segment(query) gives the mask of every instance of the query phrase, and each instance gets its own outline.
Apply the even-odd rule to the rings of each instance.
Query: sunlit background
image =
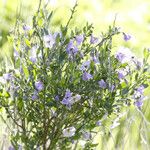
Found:
[[[116,20],[116,26],[120,27],[122,31],[126,32],[132,36],[131,40],[128,42],[124,42],[121,36],[114,41],[115,49],[122,45],[122,46],[129,47],[139,58],[142,57],[142,53],[144,48],[150,47],[150,0],[78,0],[78,6],[77,11],[71,24],[72,29],[76,26],[82,27],[88,22],[93,24],[95,28],[95,33],[98,37],[101,32],[107,31],[109,25],[113,24],[114,20]],[[136,110],[131,107],[130,111],[123,110],[124,116],[122,117],[120,126],[112,130],[109,135],[103,136],[100,134],[95,138],[95,142],[99,142],[98,150],[103,149],[117,149],[146,150],[150,149],[150,114],[149,97],[147,99],[142,110],[143,114]],[[2,62],[2,59],[7,59],[11,57],[12,49],[12,45],[8,41],[8,37],[9,33],[13,31],[14,25],[15,27],[16,18],[20,18],[24,22],[30,25],[31,20],[34,13],[37,10],[39,1],[37,0],[0,0],[0,62]],[[65,24],[67,20],[70,15],[70,10],[76,2],[75,0],[42,0],[49,4],[49,10],[54,12],[54,16],[52,19],[52,23],[49,30],[60,30],[58,28],[61,24]],[[8,130],[1,119],[0,126],[0,146],[5,150],[7,146],[8,142]],[[146,96],[150,97],[149,88],[146,92]],[[1,116],[5,115],[1,109]],[[109,121],[108,124],[109,127]]]

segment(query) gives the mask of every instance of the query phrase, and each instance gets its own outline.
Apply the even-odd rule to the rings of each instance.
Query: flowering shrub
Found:
[[[98,145],[93,143],[93,139],[98,130],[94,129],[102,125],[102,119],[104,115],[110,116],[111,114],[115,114],[123,107],[129,107],[129,105],[134,105],[140,109],[142,108],[144,97],[144,90],[148,85],[148,80],[150,77],[148,70],[148,58],[150,54],[148,49],[144,49],[144,59],[140,62],[133,53],[127,48],[121,47],[114,55],[112,52],[112,40],[115,35],[122,34],[125,41],[130,40],[131,36],[122,32],[115,26],[110,27],[107,33],[101,35],[101,37],[95,37],[93,33],[94,27],[88,24],[82,29],[69,30],[69,24],[75,11],[76,4],[70,18],[66,26],[61,26],[59,32],[54,32],[49,29],[49,22],[51,19],[52,13],[49,14],[46,10],[38,10],[33,19],[33,26],[25,25],[20,22],[14,33],[11,37],[14,47],[13,65],[11,69],[2,68],[0,80],[0,106],[6,109],[7,117],[11,119],[15,125],[15,131],[11,135],[11,143],[15,149],[38,149],[42,148],[44,150],[77,148],[80,140],[85,140],[84,149],[90,149]]]

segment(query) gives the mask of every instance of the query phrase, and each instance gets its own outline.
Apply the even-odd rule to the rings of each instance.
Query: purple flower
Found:
[[[71,106],[72,96],[72,92],[71,94],[70,90],[67,90],[65,94],[65,96],[62,101],[61,103],[65,105]]]
[[[84,71],[90,67],[90,63],[92,63],[90,61],[87,61],[83,62],[83,63],[80,68],[80,70]]]
[[[31,62],[36,63],[37,59],[36,57],[30,57]]]
[[[83,134],[83,138],[86,140],[90,140],[92,136],[90,132],[84,132]]]
[[[15,49],[14,50],[14,58],[17,59],[18,59],[19,55],[18,51]]]
[[[55,97],[56,102],[57,101],[59,101],[59,96],[57,94]]]
[[[127,41],[131,39],[131,35],[124,33],[123,32],[124,40]]]
[[[38,99],[38,92],[36,91],[35,90],[32,96],[32,99],[33,101]]]
[[[38,99],[38,96],[36,95],[32,95],[32,99],[33,101]]]
[[[55,42],[55,37],[51,34],[47,35],[46,35],[43,37],[46,49],[47,48],[52,48],[54,46]]]
[[[111,85],[110,90],[112,93],[115,89],[115,85]]]
[[[139,108],[141,108],[143,105],[143,101],[141,100],[139,100],[137,101],[133,104]]]
[[[100,87],[101,88],[105,89],[107,86],[106,82],[102,79],[98,82],[98,83]]]
[[[7,81],[11,80],[12,76],[12,74],[8,73],[4,74],[3,73],[3,78]]]
[[[78,48],[74,45],[73,40],[70,40],[69,44],[67,46],[66,51],[68,54],[68,55],[72,57],[73,55],[73,57],[77,54],[78,50]]]
[[[136,90],[135,91],[133,97],[135,100],[139,100],[140,98],[140,100],[144,99],[144,98],[143,94],[142,94]]]
[[[37,59],[37,51],[38,47],[36,46],[32,47],[32,48],[30,52],[30,56],[29,59],[34,63],[36,63]]]
[[[99,64],[99,60],[98,57],[94,56],[93,55],[92,60],[97,64]]]
[[[84,36],[82,35],[77,35],[75,38],[77,44],[79,45],[83,42],[84,38]]]
[[[35,88],[40,92],[42,89],[43,91],[44,86],[42,82],[41,81],[37,81],[36,83],[35,81]]]
[[[102,124],[101,120],[97,121],[96,124],[97,126],[101,126]]]
[[[73,104],[81,99],[81,96],[78,94],[77,94],[74,96],[71,95],[73,94],[69,91],[71,90],[67,90],[63,99],[61,102],[61,103],[65,105],[69,108],[71,108],[71,104],[72,106]]]
[[[82,76],[82,79],[85,81],[92,79],[93,79],[93,76],[90,74],[86,72],[84,72]]]
[[[14,150],[16,149],[12,146],[9,146],[8,150]]]
[[[137,92],[140,92],[138,93],[142,94],[144,93],[144,89],[145,89],[143,85],[141,85],[141,86],[137,88]]]
[[[63,136],[66,137],[71,137],[75,135],[76,129],[73,127],[69,127],[63,130]]]
[[[145,97],[143,94],[144,94],[144,89],[145,89],[143,85],[139,86],[135,91],[133,97],[135,101],[134,105],[135,103],[135,107],[136,106],[139,108],[141,108],[143,104],[143,101]]]
[[[61,38],[62,37],[62,33],[60,32],[55,32],[53,35],[55,39],[59,36]]]
[[[118,70],[118,77],[120,80],[125,78],[125,77],[127,74],[128,73],[124,70]]]
[[[135,63],[137,69],[140,70],[142,68],[143,64],[141,61],[137,60]]]
[[[116,54],[116,57],[121,63],[122,61],[125,57],[126,56],[122,53],[120,52]]]
[[[118,72],[118,77],[119,79],[123,79],[125,77],[123,73],[122,72]]]
[[[63,98],[62,102],[61,103],[70,107],[71,106],[71,102],[72,98],[71,97],[69,98]]]
[[[67,90],[65,94],[65,98],[70,98],[72,96],[72,92],[69,91],[71,90]]]
[[[83,58],[84,56],[83,52],[80,52],[80,57]]]
[[[24,31],[28,31],[32,29],[31,28],[29,25],[23,25],[23,29]]]
[[[91,35],[90,42],[92,44],[96,44],[98,42],[98,38],[93,36],[94,35]]]
[[[118,60],[118,61],[122,63],[126,63],[127,62],[128,63],[133,61],[133,57],[135,57],[129,48],[124,47],[120,47],[118,51],[116,52],[115,56]]]
[[[146,97],[142,94],[144,94],[144,89],[145,89],[143,85],[141,85],[141,86],[137,88],[134,92],[133,98],[137,101],[141,101]]]

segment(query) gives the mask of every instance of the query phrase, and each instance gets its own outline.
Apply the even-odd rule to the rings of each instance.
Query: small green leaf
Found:
[[[27,46],[31,48],[31,44],[29,40],[27,39],[25,39],[25,43]]]

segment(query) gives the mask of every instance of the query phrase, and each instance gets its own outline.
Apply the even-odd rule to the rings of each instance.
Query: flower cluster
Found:
[[[74,96],[72,96],[72,92],[71,94],[70,90],[67,90],[63,99],[61,103],[65,105],[69,108],[71,108],[71,104],[72,106],[73,104],[81,99],[81,96],[78,94],[77,94]]]

